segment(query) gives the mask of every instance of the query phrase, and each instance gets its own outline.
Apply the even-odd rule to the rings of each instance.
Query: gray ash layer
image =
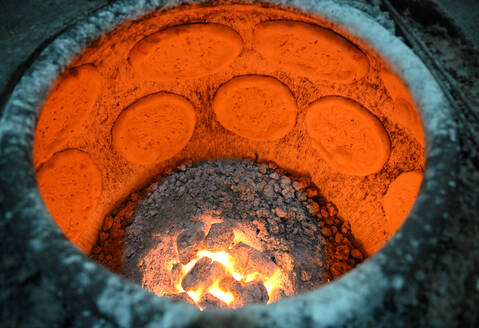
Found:
[[[212,161],[200,163],[181,165],[177,171],[151,186],[147,194],[136,208],[132,216],[118,214],[108,221],[92,254],[96,259],[116,271],[123,271],[128,278],[139,283],[152,290],[162,280],[161,273],[153,280],[144,278],[145,270],[161,270],[162,263],[145,265],[144,257],[164,239],[176,235],[175,244],[178,253],[177,260],[184,264],[191,260],[201,243],[210,247],[212,251],[217,251],[213,245],[224,244],[232,230],[227,227],[240,226],[253,230],[264,248],[263,255],[273,265],[277,265],[288,271],[296,294],[310,290],[339,276],[357,265],[364,257],[353,238],[349,225],[338,218],[336,207],[322,198],[318,191],[307,178],[295,179],[286,175],[273,165],[258,164],[245,160],[239,161]],[[199,218],[209,215],[222,220],[222,224],[214,224],[206,236],[200,229],[202,224]],[[130,200],[123,208],[131,208],[134,201]],[[285,263],[284,258],[292,258],[294,263]],[[219,233],[216,228],[223,230],[223,234]],[[123,254],[119,260],[118,254]]]

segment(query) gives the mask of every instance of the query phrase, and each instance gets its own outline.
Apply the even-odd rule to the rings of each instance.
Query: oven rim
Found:
[[[426,164],[423,183],[414,206],[403,226],[378,252],[355,269],[335,281],[308,293],[285,299],[270,305],[255,305],[233,310],[216,310],[200,312],[195,308],[158,297],[125,280],[89,259],[66,239],[45,208],[36,184],[32,160],[34,130],[39,111],[51,85],[73,58],[100,35],[110,31],[124,22],[138,18],[155,10],[168,8],[184,2],[155,0],[147,1],[121,0],[101,9],[64,31],[42,51],[14,88],[5,106],[0,121],[0,169],[1,195],[4,205],[3,214],[13,233],[24,236],[26,255],[45,276],[52,280],[66,297],[85,298],[76,305],[78,310],[94,308],[97,313],[101,313],[120,323],[125,310],[132,319],[140,316],[131,300],[148,304],[142,313],[148,313],[140,322],[148,323],[155,322],[168,323],[167,319],[176,316],[175,326],[220,319],[227,323],[231,320],[246,321],[253,325],[297,326],[306,320],[316,326],[341,325],[353,321],[355,326],[382,306],[389,292],[400,293],[410,284],[412,273],[420,267],[422,258],[430,257],[429,250],[435,246],[446,221],[453,217],[458,151],[457,133],[449,104],[431,74],[410,48],[364,12],[349,6],[331,1],[308,0],[278,1],[243,1],[247,3],[258,2],[277,4],[318,15],[338,25],[352,35],[362,39],[385,59],[408,86],[422,116],[426,140]],[[114,306],[104,300],[108,296],[117,298]],[[63,278],[53,273],[63,271]],[[92,288],[97,289],[95,293],[88,292]],[[203,2],[194,0],[186,3]]]

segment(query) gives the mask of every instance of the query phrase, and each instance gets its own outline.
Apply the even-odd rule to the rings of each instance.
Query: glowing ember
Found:
[[[204,309],[203,302],[218,302],[217,306],[230,307],[238,307],[250,303],[263,302],[268,304],[278,299],[276,291],[283,288],[288,278],[285,273],[258,250],[246,244],[249,240],[243,234],[234,229],[234,238],[228,247],[219,251],[211,251],[207,249],[199,249],[193,259],[184,265],[180,262],[170,262],[169,266],[172,274],[177,296],[187,294],[193,303],[200,309]],[[159,289],[154,290],[158,295],[172,297],[172,293]]]
[[[209,293],[226,303],[228,306],[234,299],[234,295],[231,293],[223,291],[218,285],[219,282],[217,280],[212,287],[208,290]]]
[[[319,196],[319,191],[309,182],[302,180],[296,181],[268,167],[245,162],[221,162],[217,165],[209,162],[186,166],[153,186],[149,193],[136,208],[127,232],[124,253],[126,276],[150,291],[174,301],[188,303],[205,310],[216,308],[236,308],[251,304],[267,304],[311,290],[344,273],[356,263],[352,256],[362,255],[358,250],[354,252],[349,225],[336,216],[334,204],[318,202],[307,198]],[[188,181],[183,187],[181,181]]]

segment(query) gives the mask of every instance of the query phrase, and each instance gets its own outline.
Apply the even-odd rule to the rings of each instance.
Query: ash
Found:
[[[156,293],[178,300],[192,302],[186,294],[178,295],[174,287],[178,282],[174,272],[178,263],[187,264],[202,247],[212,251],[229,248],[234,251],[247,248],[255,252],[246,254],[247,259],[256,257],[261,268],[270,268],[272,273],[277,266],[288,275],[290,288],[281,289],[275,300],[310,290],[338,277],[354,267],[364,258],[364,253],[354,239],[348,223],[339,218],[336,207],[324,199],[309,178],[289,176],[273,164],[259,164],[249,161],[218,160],[192,164],[188,163],[180,165],[176,171],[150,186],[141,198],[136,194],[114,215],[106,218],[98,243],[92,253],[96,260]],[[240,231],[263,251],[259,252],[241,242],[234,245],[233,231]],[[194,286],[194,267],[183,281],[183,285]],[[268,298],[243,297],[246,303],[265,302]],[[221,307],[225,305],[214,302],[203,302],[210,307]],[[213,222],[205,229],[205,217]],[[241,267],[247,267],[246,261]]]

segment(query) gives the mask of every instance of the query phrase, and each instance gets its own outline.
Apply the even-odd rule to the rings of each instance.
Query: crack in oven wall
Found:
[[[335,25],[320,18],[270,5],[222,4],[209,7],[189,5],[156,12],[138,20],[125,23],[97,40],[80,54],[57,80],[41,111],[35,133],[34,160],[40,191],[50,213],[68,238],[86,253],[90,253],[106,265],[153,290],[168,277],[170,285],[158,294],[170,294],[179,282],[184,293],[183,283],[197,265],[208,262],[203,272],[213,270],[214,256],[199,256],[215,250],[205,248],[213,224],[224,224],[224,233],[234,236],[220,251],[230,252],[241,244],[248,248],[247,259],[255,252],[270,259],[262,264],[281,270],[282,293],[286,296],[314,288],[354,267],[363,257],[373,255],[403,223],[414,201],[420,186],[424,169],[424,137],[419,114],[407,89],[385,61],[360,40],[350,36]],[[163,204],[175,201],[174,195],[183,187],[185,195],[191,190],[179,183],[172,193],[158,193],[162,201],[148,203],[157,188],[179,173],[172,171],[185,161],[192,163],[185,172],[219,161],[223,169],[234,158],[237,166],[268,167],[252,179],[255,191],[252,199],[239,197],[238,202],[251,202],[248,213],[222,215],[218,204],[176,217],[146,214]],[[232,279],[241,285],[237,296],[268,302],[275,299],[266,282],[276,274],[274,270],[260,280],[263,287],[244,294],[245,285],[257,280]],[[181,260],[182,244],[178,242],[179,235],[197,228],[197,248],[188,262]],[[299,259],[291,255],[301,242],[301,237],[310,241],[311,261],[301,268]],[[169,265],[157,269],[164,277],[147,277],[156,264],[145,265],[154,253],[172,256],[161,260]],[[273,173],[289,178],[291,185],[269,184]],[[144,231],[139,216],[158,226],[159,231]],[[342,259],[332,257],[344,241],[348,254]],[[228,187],[241,187],[234,178],[241,180],[246,174],[237,173]],[[337,262],[347,266],[332,275],[331,267]],[[174,265],[182,264],[180,281],[174,275]],[[306,188],[293,188],[293,182],[308,181]],[[309,217],[303,225],[291,211]],[[201,293],[207,304],[213,304],[209,293]],[[213,274],[212,284],[202,288],[209,291],[219,278]],[[273,200],[268,200],[268,186],[272,186]],[[243,278],[260,269],[255,266],[252,272],[243,272]],[[291,266],[280,258],[291,256]],[[234,278],[232,270],[221,278]],[[224,186],[226,181],[210,177]],[[272,250],[269,244],[284,245]],[[144,243],[138,243],[138,230]],[[277,218],[281,224],[274,228]]]

